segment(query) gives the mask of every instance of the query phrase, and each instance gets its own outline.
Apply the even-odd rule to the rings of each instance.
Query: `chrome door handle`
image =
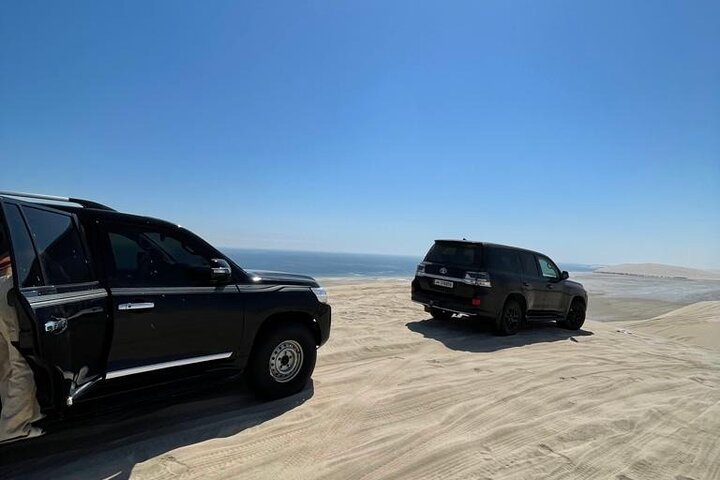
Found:
[[[63,332],[67,329],[68,323],[67,319],[65,318],[51,317],[53,320],[46,322],[44,325],[45,332],[59,334]]]
[[[146,310],[153,309],[155,305],[153,302],[142,302],[138,303],[126,303],[118,305],[118,310],[123,311],[129,311]]]

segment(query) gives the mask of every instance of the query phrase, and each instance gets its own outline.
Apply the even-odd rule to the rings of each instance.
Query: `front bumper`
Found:
[[[319,347],[326,343],[329,338],[330,334],[331,326],[331,306],[327,304],[321,304],[320,308],[315,316],[315,320],[318,326],[320,336]]]

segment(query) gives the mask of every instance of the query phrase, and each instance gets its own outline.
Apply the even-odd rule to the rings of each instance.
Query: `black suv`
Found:
[[[524,320],[531,318],[555,319],[560,327],[577,330],[584,324],[588,295],[581,284],[568,280],[568,272],[559,270],[552,260],[543,254],[519,248],[487,243],[451,240],[437,240],[427,254],[423,262],[418,265],[416,275],[412,283],[412,300],[424,305],[426,310],[436,319],[446,319],[458,314],[463,316],[484,317],[494,320],[497,334],[508,335],[518,332]]]
[[[299,275],[245,271],[204,240],[178,225],[147,217],[120,213],[93,201],[41,195],[0,192],[0,231],[10,248],[14,288],[9,296],[17,313],[21,339],[16,345],[34,370],[40,404],[45,411],[67,407],[99,385],[114,382],[123,390],[181,379],[201,378],[212,371],[245,372],[249,383],[262,398],[278,398],[303,390],[315,367],[316,349],[328,340],[332,315],[326,293],[313,278]]]

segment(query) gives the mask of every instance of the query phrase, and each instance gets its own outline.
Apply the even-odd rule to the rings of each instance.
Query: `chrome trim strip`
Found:
[[[222,286],[192,287],[155,287],[111,288],[111,295],[136,295],[140,296],[144,295],[171,294],[183,294],[206,293],[238,293],[236,285],[232,284]]]
[[[308,288],[307,286],[300,285],[256,284],[258,285],[238,284],[228,284],[223,286],[191,287],[137,287],[131,288],[127,287],[117,288],[111,288],[111,295],[134,295],[141,296],[145,295],[180,294],[235,293],[253,291],[274,291],[279,289],[291,287]]]
[[[425,273],[417,273],[417,276],[419,276],[444,280],[452,281],[462,283],[467,283],[465,279],[464,278],[452,277],[437,275]]]
[[[103,289],[95,289],[92,290],[69,292],[44,295],[25,297],[32,308],[41,308],[75,302],[95,299],[108,297],[107,291]]]
[[[233,352],[224,352],[224,353],[208,355],[154,364],[147,365],[125,369],[118,370],[107,372],[105,378],[110,379],[153,371],[163,369],[187,365],[217,360],[225,359],[231,357]]]

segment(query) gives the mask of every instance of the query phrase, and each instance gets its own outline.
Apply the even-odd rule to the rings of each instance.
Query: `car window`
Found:
[[[17,274],[18,282],[21,288],[41,286],[43,284],[42,279],[40,266],[28,231],[18,206],[16,205],[7,205],[6,212],[6,223],[11,236],[15,262],[12,266]]]
[[[481,251],[479,246],[448,243],[443,242],[439,243],[435,243],[426,256],[424,261],[448,265],[467,266],[478,264],[481,257],[480,255]]]
[[[193,238],[178,233],[121,226],[112,226],[107,229],[112,256],[112,261],[108,268],[108,277],[111,287],[136,287],[141,286],[160,287],[212,285],[207,270],[214,255]]]
[[[535,255],[529,252],[519,252],[520,257],[523,269],[523,273],[529,276],[536,277],[540,277],[540,275],[537,262],[535,258]]]
[[[514,273],[521,273],[522,271],[519,257],[516,251],[504,248],[487,248],[486,250],[487,254],[486,261],[488,269],[491,270]]]
[[[545,257],[539,256],[538,259],[541,271],[543,277],[548,278],[558,279],[560,277],[560,273],[557,269],[549,259]]]
[[[22,207],[31,234],[45,275],[45,285],[60,285],[82,283],[93,281],[92,273],[82,244],[80,235],[70,215],[29,207]]]

